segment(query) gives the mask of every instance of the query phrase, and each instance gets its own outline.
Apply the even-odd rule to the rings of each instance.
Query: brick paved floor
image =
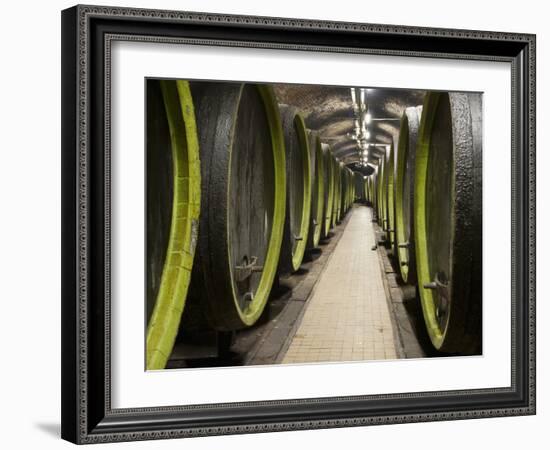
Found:
[[[308,303],[306,311],[282,363],[292,363],[386,359],[396,359],[396,355],[392,327],[380,271],[378,252],[371,250],[374,240],[371,210],[363,206],[357,206],[350,212],[352,215]]]

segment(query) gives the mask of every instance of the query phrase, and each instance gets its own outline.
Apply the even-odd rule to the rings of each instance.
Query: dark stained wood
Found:
[[[270,134],[266,116],[260,95],[253,85],[245,85],[240,98],[233,138],[228,196],[230,203],[228,210],[229,216],[228,220],[232,267],[245,266],[255,260],[258,267],[263,267],[268,249],[273,212],[274,187],[273,178],[273,161]],[[246,302],[250,300],[250,295],[254,295],[259,284],[262,271],[257,271],[240,281],[234,279],[234,285],[242,309],[246,308]]]
[[[193,303],[199,302],[210,326],[220,331],[230,331],[248,326],[243,317],[252,302],[257,300],[256,294],[264,273],[264,264],[269,247],[273,227],[275,191],[277,187],[274,178],[274,156],[270,128],[264,102],[258,86],[253,84],[196,82],[191,84],[195,103],[201,158],[201,215],[195,268],[192,278]]]

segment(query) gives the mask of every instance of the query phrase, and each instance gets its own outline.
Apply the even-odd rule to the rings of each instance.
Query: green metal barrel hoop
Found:
[[[172,159],[173,199],[169,240],[159,288],[153,310],[147,327],[146,342],[146,370],[164,369],[171,353],[178,331],[182,313],[185,305],[195,251],[200,207],[200,171],[199,148],[193,103],[188,81],[161,80],[160,85],[170,132]]]

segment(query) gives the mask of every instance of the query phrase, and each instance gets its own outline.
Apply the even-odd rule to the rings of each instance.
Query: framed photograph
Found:
[[[76,444],[535,414],[535,35],[91,6],[77,6],[62,11],[62,437]]]

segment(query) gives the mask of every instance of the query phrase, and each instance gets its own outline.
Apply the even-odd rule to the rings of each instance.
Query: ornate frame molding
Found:
[[[63,73],[62,185],[63,189],[62,372],[62,436],[76,443],[89,443],[352,426],[535,414],[535,193],[535,35],[278,18],[90,6],[77,6],[63,12]],[[115,40],[197,44],[442,58],[504,61],[512,63],[512,250],[512,384],[510,388],[325,398],[173,407],[112,410],[110,399],[110,84],[111,43]],[[170,36],[129,32],[123,28],[129,23],[146,30],[153,22],[171,30]],[[172,36],[179,30],[185,34],[185,26],[192,26],[198,36]],[[351,46],[347,38],[353,35],[371,46]],[[231,411],[233,418],[223,420],[212,413],[220,410]],[[92,381],[89,374],[94,371],[104,375],[103,383]],[[391,401],[403,406],[402,413],[383,405]],[[96,113],[99,108],[103,113],[103,124],[98,126]],[[445,410],[444,401],[449,399],[459,402]],[[99,296],[96,280],[101,278],[103,289]],[[452,52],[442,52],[442,42],[447,43]],[[247,32],[248,39],[239,38],[239,29]],[[270,420],[251,420],[260,413]],[[465,41],[478,53],[467,53]],[[92,401],[90,395],[96,397],[101,387],[100,401]],[[276,37],[280,42],[265,40],[265,36]],[[102,149],[103,155],[97,162],[97,151]],[[428,43],[420,46],[418,36]],[[100,324],[94,314],[103,318]]]

